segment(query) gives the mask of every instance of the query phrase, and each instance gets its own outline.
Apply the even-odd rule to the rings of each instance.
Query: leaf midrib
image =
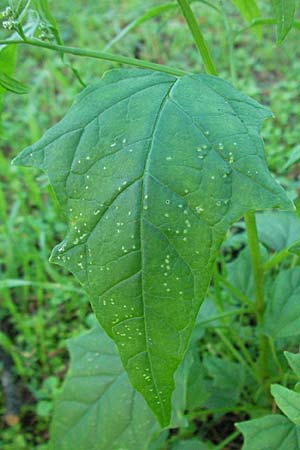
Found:
[[[148,335],[145,312],[146,306],[146,300],[144,294],[144,275],[145,271],[144,262],[144,233],[143,224],[144,220],[143,213],[144,212],[143,203],[145,195],[147,195],[147,186],[145,182],[146,175],[149,171],[150,161],[153,148],[153,144],[156,130],[167,102],[172,90],[176,84],[179,80],[178,79],[172,82],[164,97],[162,101],[155,120],[153,126],[152,132],[152,136],[150,141],[145,159],[145,163],[143,172],[141,192],[141,201],[140,206],[141,210],[140,231],[141,253],[140,251],[141,259],[141,293],[143,312],[144,319],[143,322],[144,326],[145,342],[145,346],[149,363],[150,369],[151,377],[155,390],[156,394],[158,398],[161,411],[164,420],[165,422],[166,416],[165,411],[161,399],[161,395],[157,386],[155,379],[153,375],[153,370],[151,358],[151,354],[150,350],[148,346]]]

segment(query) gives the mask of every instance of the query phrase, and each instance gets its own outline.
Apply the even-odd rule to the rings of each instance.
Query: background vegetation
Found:
[[[2,382],[7,369],[14,381],[13,414],[8,417],[3,396],[0,398],[1,430],[0,448],[4,450],[46,450],[50,417],[55,393],[60,386],[68,367],[66,340],[89,326],[91,319],[91,311],[87,298],[72,276],[48,262],[50,251],[64,236],[66,227],[45,177],[38,173],[10,165],[11,159],[23,148],[39,138],[45,130],[62,118],[82,86],[57,55],[37,49],[19,48],[16,77],[31,86],[30,95],[17,96],[11,93],[6,93],[2,118],[0,166],[0,293],[1,301],[0,320],[1,324],[0,339],[2,362]],[[292,30],[281,46],[275,47],[274,27],[264,28],[261,38],[251,30],[236,33],[247,26],[228,0],[211,2],[222,6],[228,18],[200,2],[194,7],[205,34],[220,75],[262,103],[269,106],[275,115],[274,120],[265,123],[263,130],[269,166],[295,200],[299,192],[300,128],[300,61],[299,30]],[[149,0],[126,0],[97,2],[90,0],[49,2],[66,44],[102,50],[132,20],[161,1]],[[198,57],[183,19],[177,14],[169,12],[142,25],[112,45],[111,49],[124,55],[139,57],[195,71],[200,69]],[[222,422],[215,420],[212,428],[209,420],[202,423],[199,415],[191,415],[189,428],[180,431],[180,436],[187,437],[203,434],[214,442],[219,442],[234,430],[232,422],[248,418],[241,413]],[[86,84],[91,83],[112,66],[104,62],[77,58],[73,62]],[[202,350],[211,355],[224,352],[224,344],[216,336],[201,341]],[[244,238],[233,233],[229,238],[234,244],[231,261],[238,257]],[[229,26],[235,38],[231,59],[228,39]],[[270,16],[269,1],[261,2],[263,15]],[[243,291],[249,277],[246,270],[245,280],[238,280]],[[240,437],[230,448],[241,448]],[[247,324],[242,331],[247,333],[251,324]],[[6,6],[6,1],[0,1],[1,10]]]

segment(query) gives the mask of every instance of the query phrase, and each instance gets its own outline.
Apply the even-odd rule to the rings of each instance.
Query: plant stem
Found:
[[[263,266],[261,261],[261,257],[260,253],[258,236],[257,232],[256,221],[254,213],[250,212],[245,215],[245,222],[248,241],[250,255],[253,273],[254,279],[255,298],[256,304],[256,310],[258,321],[261,322],[264,309],[264,275]]]
[[[263,266],[264,271],[267,271],[275,267],[280,263],[287,258],[291,256],[291,254],[288,249],[284,249],[274,254]]]
[[[221,330],[216,328],[214,331],[222,341],[236,360],[240,362],[240,363],[248,372],[253,378],[255,381],[257,378],[257,374],[253,371],[251,366],[248,363],[244,357],[235,348],[230,341]]]
[[[254,18],[250,24],[251,25],[245,26],[247,27],[242,28],[235,33],[235,39],[242,33],[254,27],[264,25],[272,25],[277,23],[277,19],[275,18],[263,18],[257,17],[259,18]],[[293,28],[300,29],[300,21],[294,21],[292,25]]]
[[[238,299],[243,303],[244,303],[253,309],[253,302],[249,299],[241,292],[234,286],[225,278],[222,275],[218,274],[218,278],[219,280],[223,285],[225,287]]]
[[[214,414],[218,414],[222,413],[226,414],[228,412],[247,412],[252,411],[259,410],[259,408],[251,404],[246,404],[242,406],[227,407],[223,407],[210,409],[204,409],[200,411],[195,411],[188,414],[188,418],[192,418],[191,419],[203,416]]]
[[[228,49],[229,62],[231,79],[232,83],[235,84],[237,83],[237,78],[235,61],[234,50],[234,40],[231,25],[227,17],[227,15],[224,7],[223,0],[220,0],[220,8],[222,12],[223,22],[224,20],[224,25],[226,33],[226,37]]]
[[[206,44],[202,33],[199,27],[195,17],[188,1],[189,0],[177,0],[179,5],[180,6],[189,28],[194,39],[195,44],[201,56],[205,70],[209,74],[213,75],[217,75],[217,73]]]
[[[212,316],[207,319],[200,321],[195,324],[198,326],[202,326],[221,319],[233,316],[247,313],[252,312],[250,308],[237,308],[239,309],[234,309],[227,312],[222,313],[217,315]]]
[[[47,49],[61,53],[84,57],[87,57],[129,65],[157,71],[177,76],[182,76],[188,74],[188,72],[178,69],[156,63],[152,63],[147,61],[106,52],[102,52],[74,47],[69,47],[69,46],[53,44],[48,42],[41,41],[37,39],[27,39],[25,40],[12,39],[8,40],[0,40],[0,45],[4,45],[23,44]]]
[[[224,450],[228,444],[232,442],[235,438],[241,434],[239,431],[235,431],[232,433],[220,443],[215,447],[214,446],[214,450]]]
[[[258,326],[262,323],[264,311],[264,270],[261,258],[255,215],[253,212],[245,213],[245,222],[252,268],[254,280],[255,300],[255,309]],[[262,385],[263,385],[268,375],[268,366],[267,362],[268,352],[268,338],[264,335],[260,335],[259,342],[258,372]]]

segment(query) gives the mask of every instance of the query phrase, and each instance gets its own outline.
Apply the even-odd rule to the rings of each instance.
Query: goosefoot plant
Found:
[[[299,252],[299,244],[291,242],[266,261],[260,248],[255,215],[256,211],[276,208],[293,211],[293,203],[268,171],[260,130],[263,121],[271,116],[271,112],[218,76],[203,36],[188,1],[180,1],[156,7],[128,27],[123,34],[148,19],[167,10],[182,11],[202,60],[206,73],[193,74],[179,69],[113,54],[64,46],[47,2],[11,2],[4,12],[6,29],[13,30],[15,35],[1,42],[3,52],[11,52],[10,68],[1,55],[1,84],[3,88],[21,93],[28,88],[12,77],[14,51],[21,44],[59,52],[64,59],[67,54],[96,58],[138,67],[134,69],[117,69],[106,72],[99,81],[85,88],[62,120],[48,131],[38,142],[27,148],[14,160],[14,164],[39,168],[45,172],[69,224],[67,236],[52,252],[51,261],[66,268],[76,276],[88,292],[95,315],[101,326],[95,325],[92,331],[71,341],[71,368],[62,392],[57,400],[52,429],[52,449],[109,450],[163,448],[166,436],[162,429],[184,426],[188,385],[197,371],[195,340],[190,343],[199,310],[205,298],[213,273],[215,290],[222,285],[243,305],[209,317],[208,322],[223,321],[231,317],[251,317],[256,326],[257,354],[248,352],[243,339],[230,341],[216,325],[215,333],[233,353],[234,361],[221,366],[218,375],[218,356],[206,361],[210,376],[217,381],[225,367],[245,384],[248,375],[257,388],[256,400],[264,411],[270,407],[270,386],[274,364],[269,362],[271,351],[277,364],[278,360],[274,340],[300,334],[291,330],[291,318],[283,303],[287,298],[285,281],[289,277],[294,288],[288,300],[300,317],[293,294],[299,291],[299,266],[289,269],[275,282],[274,295],[265,307],[264,272],[290,256],[290,251]],[[238,428],[246,435],[244,449],[298,449],[300,394],[275,384],[271,391],[278,406],[286,415],[272,415],[239,424]],[[251,261],[254,295],[254,302],[226,280],[216,264],[221,246],[230,227],[243,217],[248,240],[247,261]],[[236,0],[235,4],[251,27],[265,23],[277,23],[279,43],[294,25],[294,1],[273,1],[275,18],[261,20],[256,1],[240,2]],[[235,431],[216,447],[198,442],[196,448],[223,448],[240,433]],[[287,359],[299,377],[299,356],[288,353]],[[29,24],[25,20],[32,9],[36,14]],[[281,328],[274,327],[274,320],[284,322]],[[228,402],[229,410],[238,411],[238,407]],[[207,415],[219,412],[206,406]],[[260,216],[261,224],[266,223],[266,216]],[[182,448],[191,448],[186,440]]]

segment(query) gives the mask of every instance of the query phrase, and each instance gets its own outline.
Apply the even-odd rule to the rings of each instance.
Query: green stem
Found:
[[[235,431],[232,433],[220,443],[215,447],[214,446],[214,450],[223,450],[228,447],[227,446],[227,445],[232,442],[235,438],[241,434],[239,431]]]
[[[236,360],[240,362],[240,363],[248,372],[253,378],[255,381],[257,376],[256,374],[252,369],[244,358],[239,351],[237,351],[230,341],[220,329],[214,329],[214,331],[222,341]]]
[[[207,319],[200,321],[195,324],[198,326],[202,326],[223,318],[225,318],[233,316],[248,313],[252,311],[248,308],[237,308],[239,309],[234,309],[230,311],[226,312],[216,315],[212,316]]]
[[[202,33],[199,27],[195,17],[188,1],[189,0],[177,0],[179,5],[180,6],[189,28],[194,39],[195,44],[201,56],[205,70],[209,74],[214,75],[218,75],[214,65],[209,52]]]
[[[288,257],[292,256],[288,249],[283,249],[283,250],[276,253],[266,262],[263,266],[264,271],[267,271],[275,267],[284,260]]]
[[[272,25],[277,23],[277,19],[275,18],[254,18],[250,24],[250,25],[241,29],[237,31],[235,35],[235,39],[242,33],[254,27],[264,25]],[[294,21],[292,25],[293,28],[300,29],[300,21]]]
[[[276,349],[275,346],[274,341],[270,336],[269,339],[269,343],[272,355],[275,363],[277,367],[281,382],[283,382],[284,371],[277,355]]]
[[[263,322],[264,308],[264,270],[261,258],[255,215],[253,212],[245,213],[245,222],[247,235],[252,268],[254,280],[255,300],[255,306],[257,321],[258,326]],[[268,374],[268,338],[262,334],[259,339],[258,373],[259,373],[261,383],[263,386]]]
[[[246,412],[259,410],[259,408],[251,404],[246,404],[242,406],[230,407],[224,407],[209,409],[202,409],[204,410],[192,412],[187,415],[188,418],[191,419],[203,416],[223,413],[225,414],[228,412],[232,413],[233,412],[238,412],[242,411]]]
[[[238,299],[243,303],[244,303],[253,309],[253,302],[249,299],[241,292],[234,286],[225,278],[222,275],[218,274],[218,278],[219,280],[223,285],[225,287]]]
[[[182,76],[188,74],[188,72],[167,66],[138,59],[110,53],[78,48],[76,47],[71,47],[63,45],[59,45],[41,41],[36,39],[29,39],[23,40],[12,39],[10,40],[0,40],[0,45],[24,44],[26,45],[38,47],[76,56],[87,57],[129,65],[143,68],[162,72],[177,76]]]
[[[237,80],[236,67],[235,63],[234,50],[234,39],[232,29],[229,21],[224,7],[223,0],[220,0],[220,4],[226,33],[226,37],[228,48],[229,61],[230,69],[231,80],[233,84],[236,84]]]
[[[253,273],[254,279],[255,298],[256,304],[256,310],[258,322],[261,322],[264,310],[264,274],[263,267],[261,259],[258,236],[257,232],[256,221],[254,213],[250,212],[245,215],[245,222],[248,241],[250,255]]]

